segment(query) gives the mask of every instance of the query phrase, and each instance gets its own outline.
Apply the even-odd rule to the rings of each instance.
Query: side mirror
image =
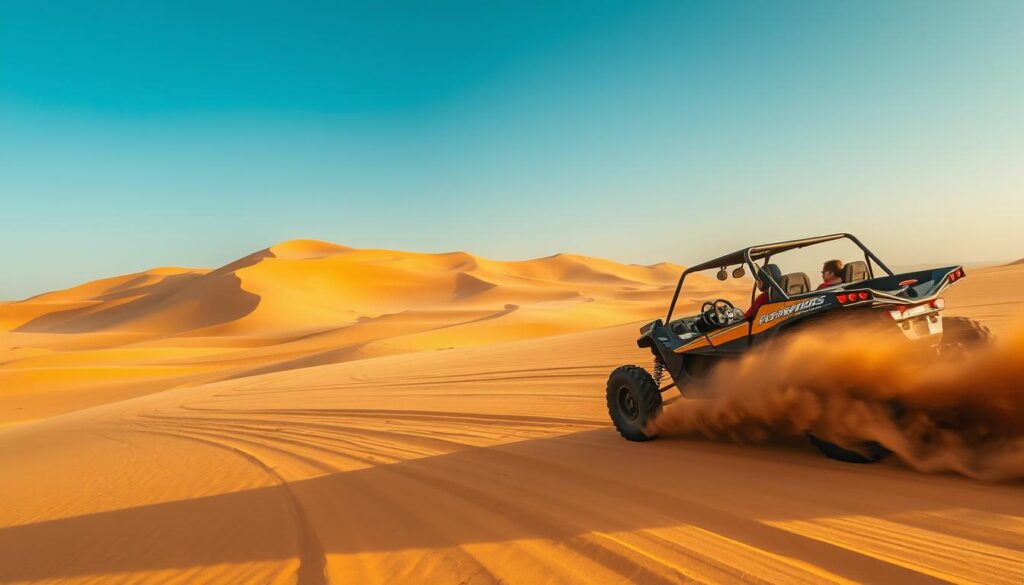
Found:
[[[733,270],[732,274],[733,278],[739,279],[745,276],[745,272],[744,267],[740,266]]]
[[[725,268],[722,268],[717,274],[717,279],[721,281],[725,281],[728,277],[728,274]]]

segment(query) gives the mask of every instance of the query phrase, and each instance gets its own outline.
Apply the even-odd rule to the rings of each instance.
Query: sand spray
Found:
[[[729,367],[717,368],[693,390],[715,398],[694,400],[681,399],[670,404],[648,425],[648,432],[660,435],[688,435],[755,443],[779,435],[811,433],[823,439],[854,450],[869,440],[881,443],[912,468],[927,472],[952,471],[974,478],[997,481],[1024,477],[1024,326],[1020,326],[992,345],[936,357],[934,350],[909,344],[897,336],[881,337],[847,326],[826,331],[804,331],[745,355]]]

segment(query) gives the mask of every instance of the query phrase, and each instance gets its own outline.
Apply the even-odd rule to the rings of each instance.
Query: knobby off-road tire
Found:
[[[893,453],[883,445],[875,441],[866,441],[856,445],[856,449],[848,449],[820,438],[808,432],[806,436],[815,447],[823,454],[829,458],[848,463],[866,464],[881,461]],[[886,405],[890,418],[894,421],[900,420],[906,413],[906,409],[899,401],[891,400]]]
[[[983,347],[995,343],[995,337],[988,327],[974,320],[964,317],[943,317],[943,330],[942,339],[939,346],[939,355],[946,357],[956,357],[967,350]]]
[[[851,450],[821,439],[808,432],[807,436],[811,443],[823,454],[828,458],[849,463],[865,464],[877,462],[889,456],[892,452],[882,445],[873,441],[864,443],[859,450]]]
[[[662,406],[662,398],[658,387],[652,377],[645,369],[631,364],[614,369],[608,380],[606,390],[607,403],[609,414],[618,432],[626,439],[632,441],[645,441],[655,438],[644,433],[644,429],[648,421],[660,411]]]

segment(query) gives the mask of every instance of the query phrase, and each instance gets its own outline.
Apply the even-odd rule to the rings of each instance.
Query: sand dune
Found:
[[[8,332],[3,339],[25,342],[3,353],[4,388],[31,389],[53,401],[98,391],[98,406],[0,430],[0,459],[5,497],[0,499],[0,582],[265,583],[635,583],[727,582],[1020,583],[1024,577],[1024,504],[1019,484],[986,484],[951,475],[924,475],[893,461],[866,468],[825,460],[802,441],[749,446],[675,438],[644,444],[623,442],[607,422],[602,385],[617,364],[649,362],[635,346],[636,322],[661,313],[677,267],[623,267],[583,257],[558,256],[527,264],[492,262],[465,254],[425,255],[353,250],[320,243],[296,241],[215,271],[137,275],[48,299],[53,304],[96,301],[96,297],[151,286],[130,297],[153,311],[128,317],[118,303],[48,324],[48,331]],[[975,270],[948,295],[950,313],[974,315],[1004,334],[1024,308],[1024,267]],[[243,292],[261,297],[257,307],[232,321],[209,325],[198,297],[230,305],[245,299],[221,282],[236,278]],[[376,313],[352,281],[381,283],[380,297],[398,310]],[[62,370],[70,382],[61,391],[44,388]],[[421,297],[397,279],[407,277],[428,289]],[[334,315],[338,320],[310,327],[314,315]],[[157,334],[162,317],[166,314],[172,334]],[[64,327],[96,330],[90,333],[57,333]],[[286,319],[289,299],[296,305],[294,322]],[[163,286],[175,274],[190,276]],[[548,297],[565,290],[578,296]]]
[[[471,306],[501,308],[506,304],[567,300],[615,299],[619,293],[660,290],[673,285],[681,268],[672,265],[634,266],[567,254],[520,262],[492,261],[460,252],[448,254],[417,254],[384,250],[357,250],[317,241],[291,241],[260,251],[212,271],[163,269],[106,279],[0,306],[0,322],[14,332],[71,333],[119,331],[156,336],[194,334],[214,328],[216,334],[260,334],[352,323],[359,319],[419,309],[451,309]]]
[[[500,262],[465,253],[423,254],[386,250],[361,250],[318,241],[296,240],[263,249],[214,270],[163,268],[96,281],[0,306],[0,380],[9,390],[0,395],[0,424],[28,420],[167,388],[292,368],[415,351],[442,350],[581,331],[638,320],[663,310],[681,267],[665,263],[652,266],[627,265],[568,253],[528,261]],[[703,278],[697,285],[731,295],[737,286]],[[121,367],[130,365],[136,374],[126,376]]]

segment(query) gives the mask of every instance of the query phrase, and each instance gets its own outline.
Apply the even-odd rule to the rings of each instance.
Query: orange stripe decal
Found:
[[[759,319],[763,316],[778,310],[787,308],[800,303],[804,299],[773,303],[769,303],[761,306],[753,319],[753,323],[752,334],[756,334],[768,329],[785,321],[790,316],[784,316],[768,322],[761,323]]]
[[[706,336],[702,335],[689,343],[678,348],[674,350],[674,353],[682,353],[682,352],[703,347],[709,345],[709,342]]]
[[[716,332],[710,336],[712,344],[716,346],[720,346],[731,341],[744,337],[748,335],[748,323],[744,321],[727,329]]]

